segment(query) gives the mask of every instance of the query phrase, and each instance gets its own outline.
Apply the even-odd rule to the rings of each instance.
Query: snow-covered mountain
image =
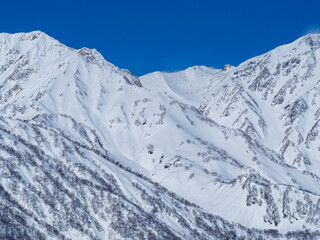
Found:
[[[320,170],[319,156],[320,106],[319,88],[320,74],[320,35],[308,35],[292,43],[247,61],[236,67],[227,65],[221,70],[200,66],[192,67],[180,72],[170,73],[155,72],[139,78],[109,63],[94,49],[71,49],[41,32],[14,34],[0,34],[0,193],[0,237],[11,239],[218,239],[250,239],[272,238],[311,239],[320,238]]]
[[[191,98],[179,100],[196,107],[202,117],[207,121],[211,121],[218,125],[221,132],[225,132],[225,138],[219,137],[208,129],[207,134],[218,140],[214,145],[224,150],[234,158],[233,166],[238,172],[231,171],[224,166],[217,174],[218,186],[214,188],[211,183],[203,186],[205,193],[196,195],[201,201],[192,199],[211,212],[218,213],[229,220],[243,223],[247,226],[260,227],[274,226],[281,231],[306,227],[319,228],[319,177],[320,163],[319,159],[320,143],[318,136],[320,115],[320,63],[320,34],[305,36],[290,44],[279,47],[265,54],[249,60],[236,67],[227,66],[221,70],[213,70],[208,74],[208,68],[202,67],[190,68],[184,71],[176,73],[153,73],[142,77],[142,84],[156,91],[163,92],[169,92],[170,96],[174,97],[181,92],[180,79],[184,80],[183,93],[191,94],[197,81],[201,82],[197,91],[201,96],[197,96],[195,102]],[[213,152],[198,152],[203,161],[208,163],[209,172],[216,170],[219,164]],[[243,139],[235,143],[227,144],[237,139]],[[209,145],[215,140],[208,140]],[[269,197],[265,196],[266,192],[270,193]]]

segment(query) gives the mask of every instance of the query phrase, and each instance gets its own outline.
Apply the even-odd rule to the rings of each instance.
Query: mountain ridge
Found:
[[[223,69],[194,66],[182,71],[171,73],[158,72],[138,77],[109,63],[94,49],[82,48],[78,50],[67,47],[42,32],[37,31],[32,33],[0,36],[0,76],[1,148],[0,160],[3,167],[1,171],[1,206],[8,207],[11,203],[20,211],[8,213],[11,219],[1,218],[4,227],[0,232],[13,233],[12,219],[34,219],[31,226],[16,231],[32,238],[32,231],[37,232],[38,239],[50,233],[50,238],[117,239],[122,238],[193,239],[228,238],[228,234],[249,239],[268,238],[293,238],[299,236],[312,239],[319,236],[320,213],[319,168],[317,145],[319,115],[316,115],[318,103],[317,74],[319,69],[316,60],[320,58],[320,35],[308,35],[296,41],[249,60],[236,67],[227,66]],[[80,213],[81,219],[77,218],[67,206]],[[46,178],[51,190],[41,183]],[[140,219],[138,226],[133,224],[134,217]],[[128,228],[122,229],[123,224],[128,224]],[[308,88],[303,93],[299,88]],[[83,190],[80,183],[85,185]]]

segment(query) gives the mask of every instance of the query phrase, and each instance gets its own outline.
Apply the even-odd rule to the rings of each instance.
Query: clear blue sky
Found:
[[[55,0],[50,1],[24,0],[18,1],[1,1],[0,10],[0,32],[26,32],[40,29],[70,47],[79,48],[83,47],[96,48],[109,61],[122,68],[130,69],[133,74],[140,75],[158,70],[165,71],[176,71],[195,65],[203,65],[220,68],[225,64],[237,65],[245,60],[270,50],[279,45],[290,42],[311,31],[317,31],[320,26],[320,0],[294,1],[281,0],[275,1],[271,0],[241,1],[232,0],[222,1],[207,0],[203,1],[154,0],[142,1],[136,0],[126,1],[116,0],[112,1],[88,0],[67,1]]]

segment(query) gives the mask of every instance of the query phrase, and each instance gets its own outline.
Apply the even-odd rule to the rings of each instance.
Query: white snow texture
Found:
[[[43,33],[37,32],[0,35],[0,239],[265,239],[320,239],[320,167],[320,34],[311,34],[233,67],[227,64],[222,70],[198,65],[175,73],[154,72],[141,77],[134,76],[127,70],[120,69],[107,61],[94,49],[72,49]]]

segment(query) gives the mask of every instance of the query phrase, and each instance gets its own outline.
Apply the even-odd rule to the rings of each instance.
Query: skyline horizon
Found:
[[[226,63],[219,68],[219,67],[204,65],[191,65],[181,69],[171,70],[157,70],[145,73],[146,74],[141,75],[137,75],[133,73],[132,73],[131,69],[127,68],[123,68],[113,63],[113,62],[107,59],[109,58],[102,53],[98,50],[98,49],[94,47],[88,49],[94,49],[100,53],[105,60],[119,68],[128,70],[134,75],[140,77],[156,72],[171,73],[179,72],[182,71],[195,67],[205,67],[214,69],[221,70],[224,66],[229,65],[232,67],[237,67],[243,63],[253,58],[255,58],[265,54],[278,48],[282,46],[290,44],[299,40],[300,39],[305,37],[309,35],[320,35],[320,31],[318,32],[310,32],[295,39],[287,43],[282,44],[275,47],[262,53],[248,58],[236,65],[231,65],[233,64]],[[89,48],[85,46],[84,46],[80,48],[74,48],[55,38],[49,34],[44,31],[40,30],[31,30],[33,31],[23,32],[0,32],[0,34],[11,34],[11,35],[38,32],[44,34],[53,39],[70,48],[77,50],[79,50],[83,48]]]
[[[319,32],[320,26],[320,17],[316,10],[320,8],[320,4],[317,0],[299,1],[268,1],[268,3],[252,1],[230,1],[226,4],[218,1],[201,0],[196,3],[192,1],[171,1],[151,2],[144,0],[130,1],[124,0],[115,2],[95,0],[89,2],[80,0],[75,4],[71,1],[56,0],[45,4],[38,0],[31,0],[27,2],[22,2],[14,1],[4,2],[2,6],[3,11],[0,17],[0,31],[13,33],[18,32],[28,32],[38,29],[57,39],[66,45],[77,49],[82,47],[95,48],[111,62],[121,68],[128,69],[134,74],[139,76],[156,71],[165,71],[170,72],[185,69],[190,66],[202,65],[221,69],[225,64],[238,65],[247,59],[260,55],[279,46],[293,41],[309,32]],[[16,7],[11,7],[14,2]]]

